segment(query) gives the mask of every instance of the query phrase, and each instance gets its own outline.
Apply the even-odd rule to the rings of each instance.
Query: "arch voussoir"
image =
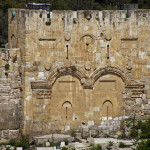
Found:
[[[84,78],[87,78],[87,76],[75,66],[71,65],[72,66],[63,66],[56,68],[50,72],[49,76],[48,76],[47,80],[51,86],[52,87],[55,82],[59,77],[67,75],[71,75],[77,78],[81,83],[82,84],[81,80]]]
[[[90,78],[91,78],[93,82],[93,86],[95,82],[101,77],[108,74],[113,74],[118,76],[122,79],[126,86],[129,85],[130,85],[131,81],[131,80],[127,74],[128,73],[126,73],[119,68],[120,67],[112,66],[105,66],[107,67],[100,68],[96,70],[91,74]]]

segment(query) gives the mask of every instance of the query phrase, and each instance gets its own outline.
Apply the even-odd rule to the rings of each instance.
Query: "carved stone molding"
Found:
[[[43,81],[44,82],[41,81],[37,81],[39,82],[31,82],[31,87],[34,91],[35,89],[36,94],[36,98],[39,99],[51,99],[51,94],[52,92],[51,87],[48,83]]]
[[[70,41],[71,37],[71,34],[70,33],[66,33],[64,36],[65,41]]]
[[[130,94],[131,98],[141,98],[144,93],[144,84],[138,83],[134,81],[133,81],[128,85],[125,87],[128,88],[131,92],[131,96]]]
[[[48,90],[42,89],[44,90],[38,90],[36,91],[36,95],[37,99],[51,99],[51,96],[52,90]]]
[[[91,69],[91,64],[90,63],[86,63],[84,66],[85,70],[90,71]]]
[[[111,41],[112,37],[110,33],[106,33],[105,36],[106,41]]]
[[[49,77],[48,75],[47,81],[49,82],[49,86],[50,84],[52,87],[55,82],[60,76],[71,75],[75,77],[81,82],[82,77],[83,78],[87,78],[86,75],[75,66],[73,65],[69,65],[71,66],[62,66],[58,68],[56,68],[50,72]]]
[[[92,34],[86,33],[87,34],[83,34],[80,39],[81,42],[85,37],[89,37],[94,40],[96,40],[98,38]]]
[[[124,41],[128,40],[126,41],[138,40],[138,37],[136,36],[125,36],[127,37],[122,37],[121,40],[126,40]]]
[[[51,87],[48,83],[43,81],[44,82],[40,81],[36,81],[38,82],[31,82],[31,88],[34,89],[51,89]]]
[[[119,68],[120,67],[110,66],[105,66],[107,67],[100,68],[93,72],[91,76],[90,77],[93,81],[93,86],[95,82],[101,77],[107,74],[113,74],[118,76],[122,79],[125,84],[125,85],[129,85],[131,81],[131,80],[126,73]]]
[[[87,78],[83,78],[82,80],[81,78],[81,82],[82,84],[84,89],[93,89],[93,83],[91,79]]]
[[[53,69],[50,73],[46,81],[43,81],[31,82],[31,88],[35,90],[36,90],[36,94],[38,99],[51,99],[52,87],[55,82],[59,77],[67,75],[71,75],[77,78],[80,82],[84,89],[93,89],[93,86],[96,81],[101,77],[105,75],[110,74],[116,75],[122,79],[125,84],[125,88],[127,92],[128,89],[128,92],[131,98],[140,98],[144,92],[144,84],[142,84],[130,79],[127,74],[118,67],[114,66],[109,66],[111,65],[101,68],[100,68],[93,72],[90,77],[88,77],[74,65],[65,65],[67,66],[62,66],[58,68]]]

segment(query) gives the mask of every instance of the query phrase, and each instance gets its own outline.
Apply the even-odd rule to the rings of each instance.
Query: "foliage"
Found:
[[[50,146],[54,147],[52,146],[60,146],[61,141],[57,141],[59,142],[52,142],[51,141]]]
[[[27,136],[22,136],[21,140],[11,139],[8,144],[9,145],[19,147],[23,147],[24,149],[28,149],[29,147],[29,140]]]
[[[75,130],[71,130],[70,132],[70,136],[75,137],[76,137],[76,131]]]
[[[66,147],[62,147],[61,150],[68,150],[68,148]]]
[[[8,142],[2,142],[1,141],[0,146],[4,145],[4,146],[8,145]]]
[[[106,147],[107,150],[111,150],[112,148],[110,147],[112,147],[114,143],[111,141],[110,140]]]
[[[119,143],[119,148],[124,148],[129,146],[125,144],[126,143],[120,142]]]
[[[136,141],[135,145],[137,145],[137,150],[150,150],[150,139],[149,141],[150,137],[150,118],[144,121],[134,119],[136,118],[134,117],[130,117],[126,122],[126,126],[131,129],[130,130],[129,136],[131,139],[135,139],[135,143]],[[139,142],[138,142],[139,140],[143,140]]]
[[[145,139],[150,138],[150,118],[142,122],[141,120],[136,120],[135,117],[130,117],[130,118],[126,120],[126,127],[130,128],[130,130],[129,137],[133,139]]]
[[[3,146],[9,145],[17,147],[23,147],[25,149],[29,149],[29,140],[27,136],[22,136],[21,140],[12,139],[8,142],[2,142],[1,141],[0,146],[5,145]]]
[[[106,133],[104,134],[104,138],[106,138],[110,137],[110,135]]]
[[[113,146],[114,143],[111,141],[109,141],[109,146]]]
[[[148,140],[140,142],[139,144],[138,142],[137,150],[150,150],[150,140],[148,138]]]
[[[64,139],[65,145],[68,145],[69,142],[68,139]]]
[[[102,150],[102,146],[100,144],[94,145],[93,144],[89,146],[91,147],[90,150]]]
[[[5,70],[9,70],[10,65],[8,64],[5,65]]]

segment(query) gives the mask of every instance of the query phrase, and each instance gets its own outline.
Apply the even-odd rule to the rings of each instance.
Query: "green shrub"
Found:
[[[65,145],[68,145],[69,142],[68,139],[64,139]]]
[[[0,146],[5,145],[3,146],[8,145],[8,142],[2,142],[1,141]]]
[[[68,150],[68,148],[66,147],[62,147],[61,150]]]
[[[119,142],[119,148],[124,148],[128,146],[124,143],[122,142],[121,142]]]
[[[145,141],[143,141],[138,143],[137,150],[150,150],[150,140],[149,139]]]
[[[104,138],[106,138],[110,137],[110,135],[106,133],[104,134]]]
[[[76,137],[76,131],[75,130],[71,130],[70,132],[70,136],[75,137]]]
[[[9,145],[19,147],[23,147],[24,149],[28,149],[29,147],[29,140],[27,136],[22,136],[21,140],[11,139],[8,144]]]
[[[125,139],[126,138],[125,134],[122,134],[122,133],[118,135],[117,139]]]
[[[110,146],[113,146],[114,143],[111,141],[110,140],[108,145]]]
[[[133,138],[134,139],[138,137],[138,130],[134,128],[133,127],[130,131],[130,135],[129,133],[130,138]]]
[[[61,141],[57,141],[59,142],[52,142],[51,141],[50,146],[54,147],[52,146],[60,146]]]
[[[150,138],[150,118],[144,121],[138,120],[140,121],[135,120],[135,118],[129,118],[126,122],[127,127],[131,128],[130,129],[129,138],[134,139],[145,139]]]
[[[5,66],[5,70],[9,70],[10,66],[11,65],[7,64]]]
[[[102,146],[99,144],[98,144],[94,146],[93,144],[89,146],[91,147],[90,150],[102,150]]]

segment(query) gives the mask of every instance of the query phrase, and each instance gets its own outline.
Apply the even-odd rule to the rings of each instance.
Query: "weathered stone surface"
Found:
[[[129,18],[126,18],[126,11],[112,11],[108,10],[102,11],[52,11],[49,26],[46,22],[48,21],[46,11],[22,9],[9,9],[9,45],[10,49],[0,53],[0,109],[0,116],[0,127],[3,131],[6,138],[8,133],[4,131],[10,129],[16,131],[21,127],[24,134],[35,135],[64,131],[68,132],[68,130],[75,129],[83,129],[83,134],[88,137],[90,129],[95,134],[98,130],[102,130],[106,133],[119,130],[121,120],[131,115],[135,115],[140,119],[149,117],[149,105],[148,101],[150,93],[150,72],[149,58],[150,40],[149,36],[150,30],[150,26],[149,19],[145,20],[142,14],[146,14],[150,19],[150,10],[142,10],[130,11],[131,14]],[[17,14],[12,21],[11,16],[12,10]],[[42,17],[38,16],[42,13]]]

